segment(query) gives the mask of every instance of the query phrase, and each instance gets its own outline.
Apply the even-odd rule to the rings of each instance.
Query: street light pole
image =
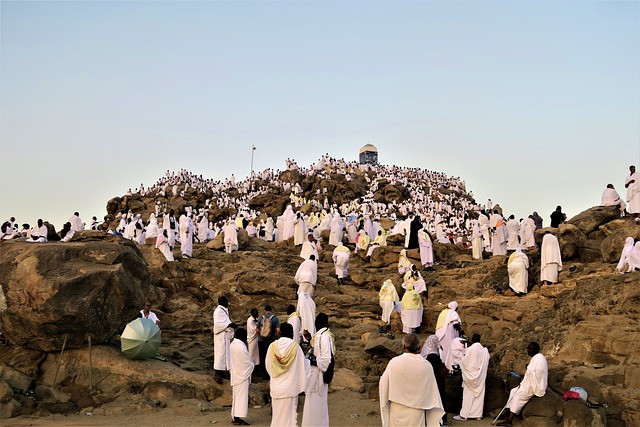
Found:
[[[251,173],[250,178],[253,179],[253,166],[254,152],[256,149],[255,145],[252,145],[251,163]]]

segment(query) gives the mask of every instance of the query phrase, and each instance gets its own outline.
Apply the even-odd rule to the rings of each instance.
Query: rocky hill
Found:
[[[140,246],[116,236],[88,231],[78,233],[70,243],[27,244],[22,239],[0,243],[0,330],[7,342],[0,346],[0,418],[91,410],[96,415],[125,416],[147,408],[203,412],[220,410],[230,404],[231,390],[227,382],[219,386],[213,380],[212,314],[219,294],[229,298],[232,321],[244,325],[251,308],[271,304],[282,320],[287,305],[296,301],[296,287],[292,278],[301,261],[291,240],[274,244],[240,234],[240,250],[228,255],[211,244],[195,244],[192,259],[179,259],[179,248],[175,248],[176,262],[169,262],[151,245]],[[614,267],[626,236],[640,237],[640,227],[628,218],[619,219],[615,209],[593,207],[552,231],[559,236],[565,266],[558,285],[539,287],[539,250],[530,251],[529,294],[519,297],[509,290],[505,256],[473,260],[469,252],[452,245],[434,244],[437,268],[422,272],[430,288],[419,333],[423,339],[433,331],[438,314],[449,301],[456,299],[466,334],[480,333],[491,354],[485,412],[496,415],[506,401],[504,380],[510,371],[523,373],[527,360],[525,348],[528,341],[538,341],[549,361],[550,373],[548,396],[531,402],[524,411],[524,425],[557,426],[581,425],[640,426],[640,357],[636,349],[640,341],[640,273],[619,274]],[[316,300],[317,310],[327,313],[336,336],[336,375],[331,389],[336,393],[355,392],[364,404],[377,397],[377,382],[390,357],[400,353],[401,326],[398,318],[393,318],[394,340],[378,332],[381,313],[376,296],[383,281],[389,277],[400,290],[397,262],[402,243],[390,239],[390,246],[376,250],[369,262],[352,254],[349,281],[339,286],[331,260],[332,247],[327,244],[320,254]],[[150,300],[162,323],[162,360],[132,361],[123,356],[112,340],[128,321],[134,318],[145,300]],[[112,199],[107,206],[110,214],[124,207],[148,213],[154,205],[154,197],[133,196]],[[560,395],[574,385],[588,389],[589,399],[609,407],[594,409],[572,402],[564,404]],[[460,404],[460,377],[449,378],[449,411],[456,414]],[[262,210],[283,208],[288,196],[275,194],[252,205]],[[265,382],[251,385],[252,405],[261,405]],[[196,203],[188,196],[167,198],[167,204],[177,207]],[[359,425],[378,425],[379,419],[374,412],[365,420],[352,421]],[[419,267],[419,254],[413,249],[408,255]],[[226,213],[209,211],[215,217]],[[543,230],[537,232],[538,245]],[[295,183],[306,179],[300,174]]]

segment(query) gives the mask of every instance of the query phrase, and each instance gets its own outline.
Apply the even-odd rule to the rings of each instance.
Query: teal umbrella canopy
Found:
[[[131,359],[147,359],[154,358],[161,343],[161,333],[159,328],[153,321],[146,318],[138,318],[128,324],[121,336],[121,349],[124,354]]]

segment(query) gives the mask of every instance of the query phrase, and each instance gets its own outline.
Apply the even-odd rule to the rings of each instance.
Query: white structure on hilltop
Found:
[[[360,147],[359,154],[359,162],[362,164],[367,164],[378,165],[378,150],[373,144],[367,144],[361,148]]]

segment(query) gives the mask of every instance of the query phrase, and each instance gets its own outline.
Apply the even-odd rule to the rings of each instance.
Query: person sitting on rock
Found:
[[[146,318],[153,321],[159,328],[160,326],[160,322],[156,314],[150,310],[152,306],[150,302],[145,302],[141,311],[140,309],[140,313],[138,317]]]
[[[43,223],[43,219],[38,219],[37,223],[37,227],[33,228],[30,232],[30,237],[25,241],[30,242],[47,242],[48,229]]]
[[[497,424],[500,426],[512,426],[513,417],[520,413],[527,402],[534,396],[543,397],[546,392],[548,381],[548,366],[546,358],[540,352],[540,345],[536,342],[530,342],[527,347],[527,352],[531,359],[527,367],[527,369],[522,381],[518,387],[511,389],[509,397],[505,408],[509,408],[510,411],[506,420]]]

